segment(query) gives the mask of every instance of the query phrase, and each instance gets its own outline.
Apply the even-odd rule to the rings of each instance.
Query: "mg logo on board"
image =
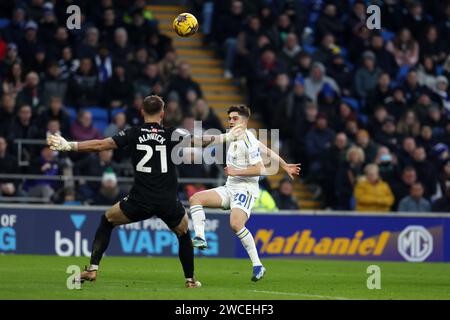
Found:
[[[421,262],[426,260],[433,251],[433,238],[427,229],[421,226],[409,226],[400,233],[398,240],[398,250],[404,259],[410,262]]]

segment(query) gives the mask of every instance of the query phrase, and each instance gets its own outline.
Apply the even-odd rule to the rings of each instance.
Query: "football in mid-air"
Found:
[[[195,16],[189,13],[181,13],[174,19],[173,24],[174,31],[180,36],[183,37],[189,37],[193,35],[197,32],[199,27],[198,22]]]

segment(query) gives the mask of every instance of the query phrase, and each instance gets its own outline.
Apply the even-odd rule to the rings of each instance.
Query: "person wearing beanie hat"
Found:
[[[107,168],[103,174],[102,177],[100,190],[95,194],[92,204],[97,205],[113,205],[122,199],[126,195],[120,191],[118,184],[117,177],[112,168]]]
[[[325,83],[331,86],[336,93],[340,94],[340,89],[335,80],[327,76],[326,75],[326,69],[324,65],[320,62],[314,62],[311,68],[310,74],[305,80],[305,93],[313,102],[317,102],[319,92],[323,87]]]
[[[376,60],[375,55],[372,51],[367,51],[363,53],[362,60],[362,65],[356,70],[354,79],[355,91],[359,98],[366,98],[370,92],[375,88],[378,82],[378,79],[382,71],[376,66]]]

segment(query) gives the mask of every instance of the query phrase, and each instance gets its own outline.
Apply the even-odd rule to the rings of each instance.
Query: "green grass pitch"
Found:
[[[263,259],[268,272],[263,280],[255,283],[250,281],[251,275],[251,265],[247,259],[196,258],[196,275],[203,285],[200,289],[186,289],[180,263],[177,258],[105,257],[96,282],[83,284],[81,290],[70,290],[66,288],[67,267],[72,264],[83,266],[88,262],[88,258],[21,255],[0,255],[0,299],[176,299],[216,299],[220,300],[233,299],[360,299],[450,299],[450,265],[442,263],[407,263],[305,260],[271,259]],[[366,270],[372,263],[381,267],[381,290],[369,290],[366,285],[369,275]]]

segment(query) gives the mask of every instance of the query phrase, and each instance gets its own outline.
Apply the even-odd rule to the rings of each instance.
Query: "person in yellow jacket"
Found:
[[[276,205],[276,203],[271,195],[267,190],[260,188],[260,195],[256,200],[253,207],[253,211],[258,212],[274,212],[278,211],[278,209]]]
[[[379,173],[379,167],[375,164],[368,164],[364,170],[365,176],[362,177],[357,183],[354,190],[354,195],[356,202],[356,211],[373,211],[384,212],[389,211],[394,202],[394,197],[389,185],[380,178]]]

